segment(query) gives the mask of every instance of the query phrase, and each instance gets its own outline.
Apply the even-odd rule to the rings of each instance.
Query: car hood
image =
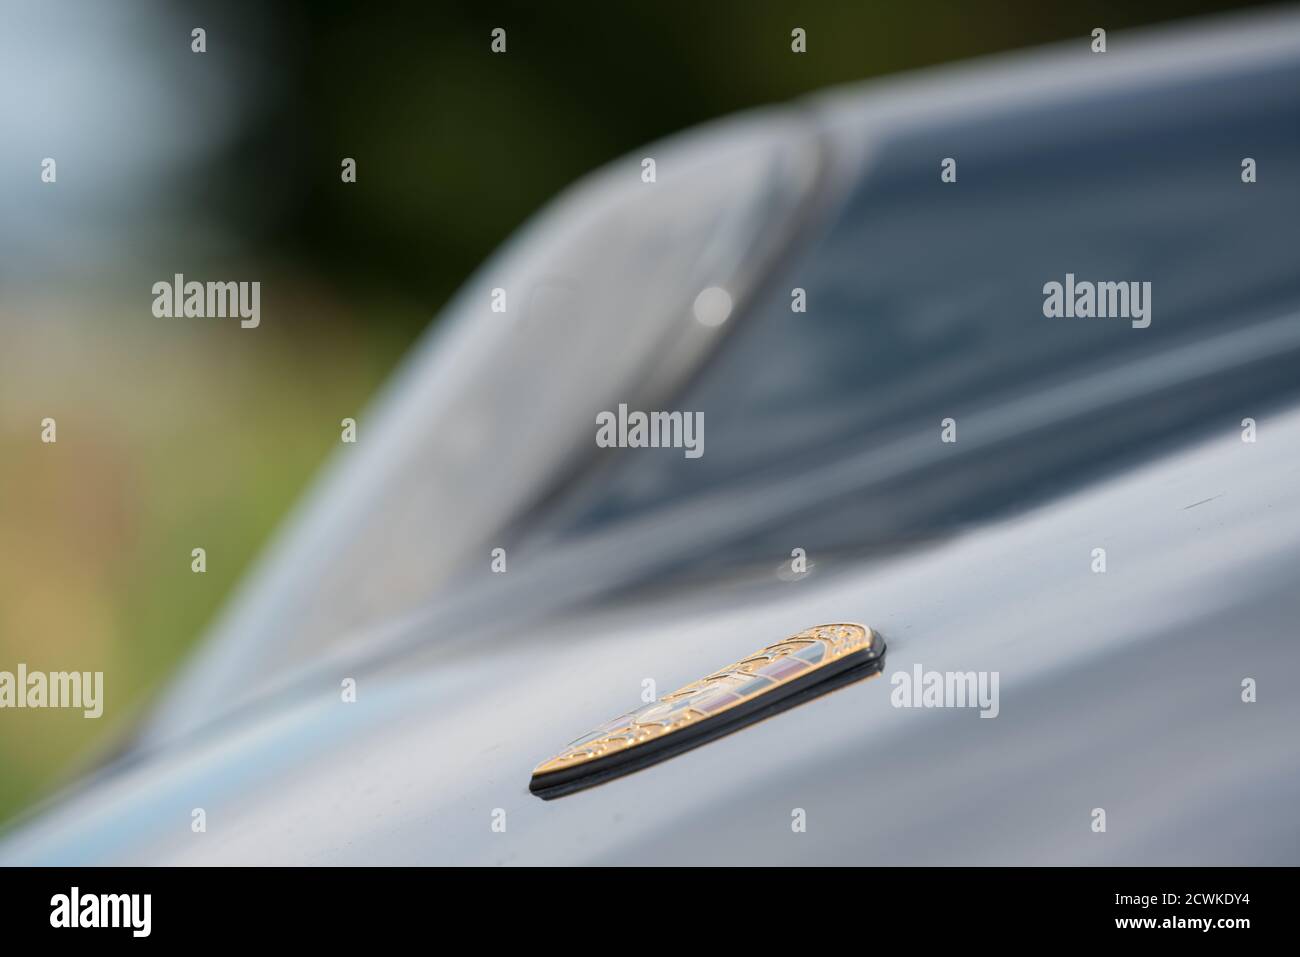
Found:
[[[470,644],[444,644],[425,659],[361,679],[355,704],[343,704],[334,688],[147,756],[67,796],[0,847],[0,863],[526,864],[583,863],[1283,863],[1300,841],[1293,810],[1300,797],[1300,700],[1288,690],[1300,658],[1292,627],[1300,612],[1293,571],[1300,559],[1300,503],[1294,495],[1300,408],[1267,419],[1268,441],[1248,446],[1232,432],[1030,511],[872,565],[819,563],[805,579],[759,588],[742,583],[606,608]],[[890,642],[883,673],[646,770],[568,797],[542,802],[527,790],[530,768],[583,730],[635,706],[645,677],[672,688],[807,625],[847,618],[869,623]],[[915,711],[891,706],[890,675],[924,669],[999,671],[1001,708],[993,721],[972,710]],[[1109,572],[1089,572],[1091,549],[1108,551]],[[1242,703],[1241,681],[1258,679],[1259,701]],[[1092,833],[1090,813],[1106,808],[1109,831]],[[189,829],[195,807],[206,811],[207,833]],[[807,832],[791,831],[795,808],[806,814]]]

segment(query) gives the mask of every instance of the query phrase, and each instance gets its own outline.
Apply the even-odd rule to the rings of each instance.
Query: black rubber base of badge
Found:
[[[543,800],[550,800],[595,786],[653,765],[879,672],[883,666],[885,646],[878,634],[871,645],[750,701],[732,708],[713,718],[642,744],[575,767],[533,776],[528,789]]]

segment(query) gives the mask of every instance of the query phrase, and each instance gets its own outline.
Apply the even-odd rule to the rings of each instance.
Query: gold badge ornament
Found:
[[[529,789],[543,798],[558,797],[653,764],[880,670],[885,646],[879,636],[867,627],[853,622],[818,625],[765,647],[745,658],[674,691],[633,712],[615,718],[569,744],[563,751],[535,767]]]

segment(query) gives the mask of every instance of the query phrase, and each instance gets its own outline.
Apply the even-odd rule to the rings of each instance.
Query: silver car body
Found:
[[[1300,16],[1272,13],[1114,37],[1103,56],[1078,43],[883,81],[720,122],[645,149],[569,190],[471,280],[361,422],[362,441],[339,455],[129,748],[19,821],[0,843],[0,864],[723,864],[1296,864],[1300,855],[1300,641],[1300,268]],[[810,624],[867,622],[890,642],[883,673],[636,774],[548,803],[528,794],[530,769],[586,729],[638,705],[646,678],[665,692]],[[593,411],[617,406],[705,410],[706,454],[595,449]],[[1041,285],[1065,274],[1154,282],[1152,325],[1045,319]],[[998,673],[1000,713],[895,708],[890,676],[915,668]],[[708,284],[729,289],[735,311],[717,328],[696,322],[692,300]],[[1240,159],[1258,154],[1259,183],[1241,183]],[[515,313],[490,311],[493,288],[509,290]],[[958,183],[940,183],[942,158],[958,158]],[[808,290],[808,314],[790,312],[792,288]],[[795,548],[807,550],[808,573],[788,573]],[[505,548],[508,572],[490,571],[491,548]],[[642,158],[656,159],[657,183],[641,181]],[[949,416],[958,441],[939,440]]]

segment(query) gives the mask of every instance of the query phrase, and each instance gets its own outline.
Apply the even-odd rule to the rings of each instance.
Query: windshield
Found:
[[[1300,73],[1294,66],[1254,64],[1225,77],[1073,98],[1044,107],[917,127],[872,143],[858,180],[822,236],[770,281],[714,361],[673,406],[703,413],[708,451],[696,460],[668,448],[614,452],[545,533],[558,539],[601,532],[629,520],[751,494],[766,504],[737,535],[693,552],[688,561],[780,561],[794,547],[875,550],[958,526],[1070,487],[1073,482],[1192,433],[1227,426],[1298,388],[1300,278],[1295,241],[1300,185],[1284,172],[1300,162]],[[1075,282],[1148,282],[1148,319],[1045,317],[1045,284]],[[1242,154],[1269,158],[1256,183],[1242,183]],[[955,158],[955,182],[941,181],[941,160]],[[792,309],[795,288],[806,290],[806,313]]]

